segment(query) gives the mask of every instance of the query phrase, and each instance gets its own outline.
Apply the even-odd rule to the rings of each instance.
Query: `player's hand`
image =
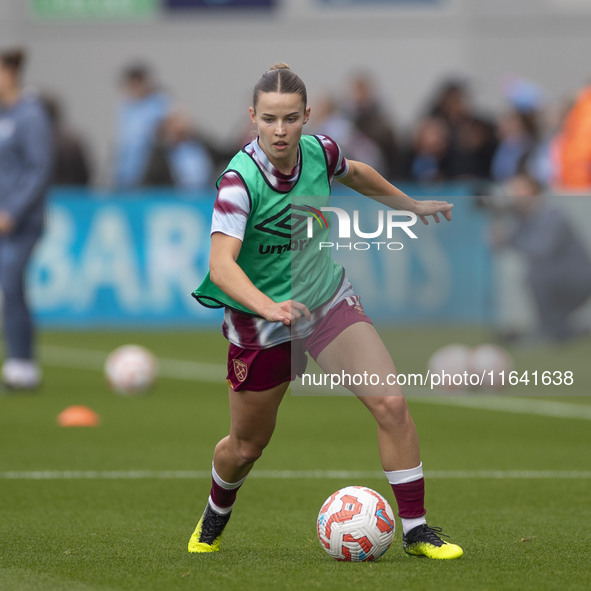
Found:
[[[273,322],[281,322],[287,326],[295,324],[300,319],[304,317],[309,320],[311,319],[311,315],[308,309],[304,304],[291,300],[287,300],[279,303],[273,302],[262,316],[267,320]]]
[[[15,223],[13,217],[8,213],[0,210],[0,235],[5,235],[10,234],[14,231]]]
[[[451,221],[452,217],[452,211],[454,205],[445,201],[428,200],[424,201],[416,201],[416,205],[414,209],[414,212],[426,226],[428,222],[427,216],[432,216],[436,223],[440,222],[439,213],[448,221]]]

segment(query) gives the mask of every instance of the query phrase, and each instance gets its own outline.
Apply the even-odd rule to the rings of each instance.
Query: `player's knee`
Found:
[[[257,442],[241,441],[238,446],[237,450],[240,462],[245,465],[254,463],[261,457],[265,446]]]
[[[410,414],[406,400],[404,396],[384,396],[376,401],[376,406],[373,413],[380,425],[387,426],[405,424],[412,420]]]

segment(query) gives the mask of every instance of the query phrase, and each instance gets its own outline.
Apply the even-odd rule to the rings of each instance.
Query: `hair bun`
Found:
[[[268,71],[279,70],[283,69],[290,70],[291,70],[290,66],[287,64],[283,62],[279,62],[270,67]]]

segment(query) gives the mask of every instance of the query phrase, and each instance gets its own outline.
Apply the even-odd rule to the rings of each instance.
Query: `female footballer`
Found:
[[[413,212],[426,224],[426,215],[451,220],[452,205],[441,201],[417,201],[405,195],[368,165],[343,158],[339,147],[330,137],[302,135],[310,115],[305,84],[287,65],[279,63],[265,72],[255,86],[250,114],[259,136],[234,157],[219,180],[211,228],[210,271],[193,296],[205,306],[225,308],[222,332],[229,341],[228,377],[231,420],[230,433],[215,447],[212,469],[212,486],[207,506],[190,540],[188,550],[194,553],[219,551],[221,535],[229,519],[239,488],[271,439],[275,427],[277,411],[289,383],[306,369],[306,350],[326,373],[395,374],[396,370],[391,357],[361,305],[341,266],[333,262],[328,251],[302,247],[301,255],[315,258],[302,277],[292,278],[294,254],[291,240],[294,227],[289,222],[294,208],[327,206],[332,179],[392,208]],[[403,547],[408,554],[439,559],[459,558],[464,553],[459,546],[442,541],[439,528],[428,527],[425,519],[423,474],[416,429],[400,387],[360,385],[349,388],[377,419],[380,460],[396,499],[403,529]]]

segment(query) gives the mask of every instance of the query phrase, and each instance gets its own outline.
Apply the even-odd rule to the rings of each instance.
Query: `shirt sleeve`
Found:
[[[250,212],[251,204],[248,191],[240,176],[233,172],[229,171],[221,179],[216,200],[214,204],[214,209],[212,218],[211,233],[219,232],[238,239],[242,241],[244,237],[248,216]]]
[[[325,135],[317,135],[316,137],[318,138],[325,152],[327,159],[329,179],[330,179],[331,183],[333,179],[337,180],[345,176],[349,170],[349,166],[339,145],[331,138]]]

